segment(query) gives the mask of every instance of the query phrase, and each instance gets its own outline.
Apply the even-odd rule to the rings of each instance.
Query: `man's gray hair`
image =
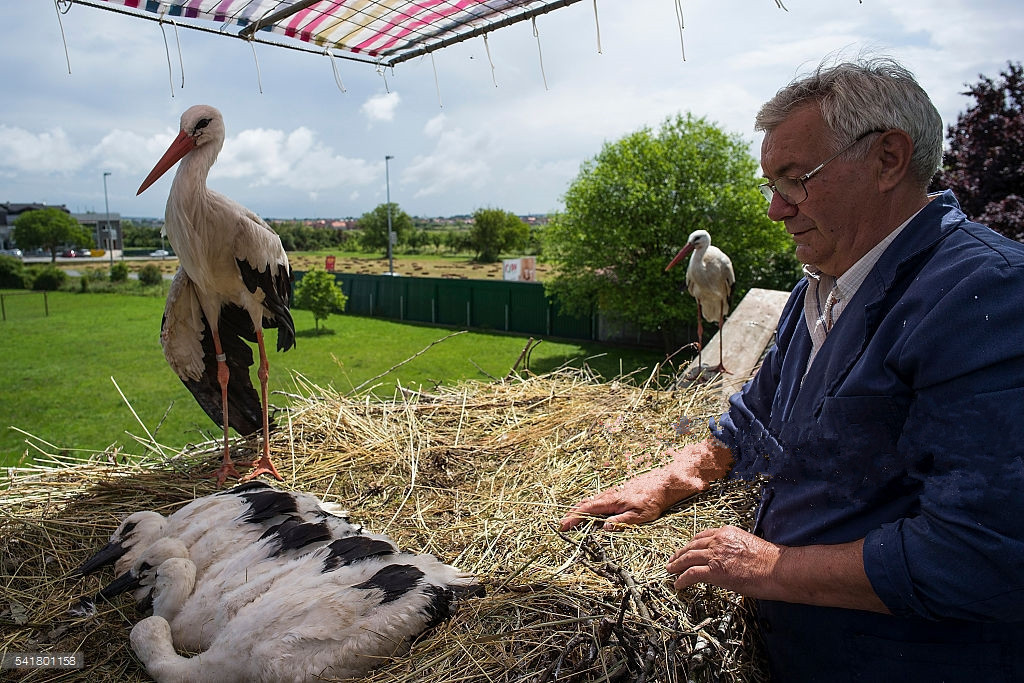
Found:
[[[808,103],[817,103],[826,124],[835,137],[832,143],[837,150],[862,134],[873,129],[901,129],[909,135],[914,145],[909,171],[912,178],[925,188],[941,163],[943,134],[941,117],[925,91],[919,85],[910,71],[891,57],[872,57],[831,64],[827,58],[810,75],[798,77],[762,106],[755,120],[755,130],[770,132],[779,125],[795,110]],[[863,155],[867,148],[858,144],[849,154],[855,158],[857,154]]]

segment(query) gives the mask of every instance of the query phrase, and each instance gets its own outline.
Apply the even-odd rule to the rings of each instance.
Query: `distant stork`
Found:
[[[226,137],[221,113],[209,105],[196,105],[185,111],[180,120],[180,132],[137,191],[139,195],[180,160],[166,205],[164,231],[181,263],[169,290],[160,338],[168,362],[210,417],[224,429],[223,465],[214,473],[221,485],[228,476],[238,477],[229,453],[228,426],[247,436],[263,430],[263,453],[246,479],[266,473],[282,479],[269,459],[268,364],[262,329],[266,327],[278,327],[277,349],[284,352],[295,345],[294,325],[289,309],[291,270],[279,236],[255,214],[232,200],[207,188],[206,180]],[[259,350],[259,376],[262,396],[257,396],[248,373],[253,361],[251,349],[243,340],[257,343]]]
[[[711,322],[718,322],[720,339],[720,361],[716,371],[726,372],[723,359],[724,339],[721,335],[725,317],[729,311],[735,278],[731,260],[723,251],[711,245],[711,235],[705,230],[696,230],[691,233],[686,244],[665,268],[666,272],[680,262],[686,255],[691,254],[686,273],[687,290],[696,299],[698,314],[697,318],[698,340],[698,370],[702,365],[701,353],[703,345],[703,330],[701,317]]]

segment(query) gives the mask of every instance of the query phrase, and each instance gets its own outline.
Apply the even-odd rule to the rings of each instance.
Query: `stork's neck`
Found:
[[[199,146],[187,154],[179,163],[168,198],[166,209],[165,224],[174,222],[173,216],[188,218],[185,223],[197,223],[194,219],[208,202],[209,192],[206,183],[209,172],[219,153],[219,146],[212,144]]]

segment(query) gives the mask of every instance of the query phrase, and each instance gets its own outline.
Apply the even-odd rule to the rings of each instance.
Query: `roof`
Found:
[[[75,3],[247,40],[314,52],[386,66],[391,66],[442,48],[575,3],[580,0],[65,0]]]

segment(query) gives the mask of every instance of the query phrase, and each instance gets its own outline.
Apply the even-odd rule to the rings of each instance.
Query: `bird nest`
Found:
[[[278,419],[271,449],[286,488],[300,489],[341,505],[370,531],[387,533],[404,549],[429,553],[479,577],[487,596],[463,601],[454,617],[416,641],[408,654],[382,664],[368,681],[389,681],[767,681],[748,605],[733,593],[703,584],[676,594],[663,565],[699,529],[727,524],[748,527],[757,492],[740,483],[722,483],[678,505],[657,522],[610,533],[593,526],[559,533],[556,520],[579,499],[665,462],[667,449],[706,438],[707,420],[721,409],[718,387],[704,384],[677,391],[659,389],[659,374],[602,382],[585,370],[563,370],[542,376],[516,375],[490,383],[471,382],[424,392],[399,388],[393,400],[346,396],[299,380],[300,394]],[[123,517],[142,508],[169,513],[185,502],[216,491],[213,482],[200,476],[212,470],[219,456],[215,442],[173,453],[153,442],[147,457],[128,460],[111,450],[83,462],[43,456],[34,467],[8,471],[0,524],[2,650],[8,652],[80,652],[86,667],[78,671],[35,669],[21,680],[145,681],[146,675],[129,647],[127,630],[139,619],[131,602],[101,603],[95,616],[73,618],[67,610],[81,595],[95,593],[111,576],[70,579],[67,574],[104,543]],[[239,441],[234,453],[254,452],[257,443]]]

